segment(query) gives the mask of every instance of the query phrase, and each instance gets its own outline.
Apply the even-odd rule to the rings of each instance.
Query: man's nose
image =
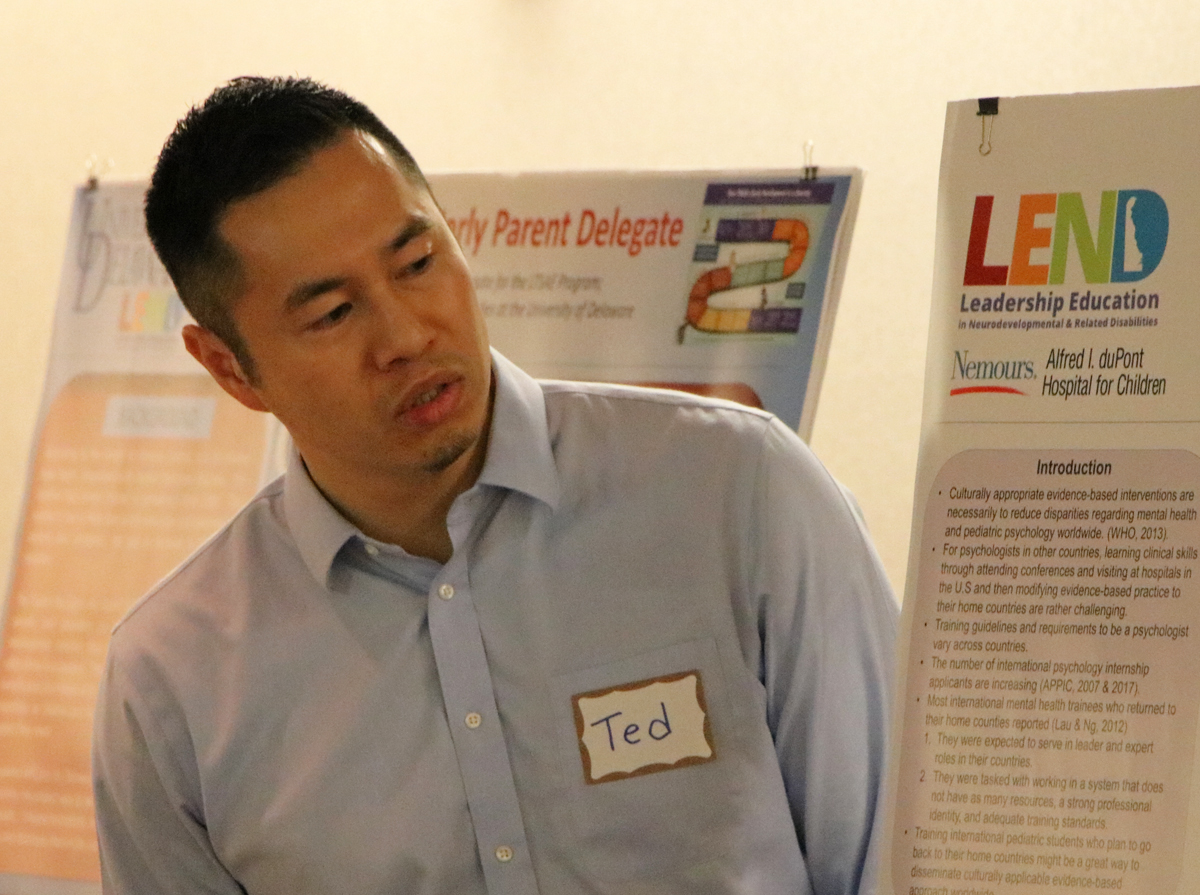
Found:
[[[419,299],[402,291],[391,288],[378,288],[372,298],[372,350],[377,367],[385,369],[397,363],[412,360],[422,355],[434,339],[434,330],[422,312]]]

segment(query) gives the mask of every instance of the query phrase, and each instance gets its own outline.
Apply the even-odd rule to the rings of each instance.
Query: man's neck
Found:
[[[450,558],[453,548],[447,525],[448,512],[455,499],[474,484],[480,474],[486,454],[487,430],[479,441],[446,469],[403,476],[385,474],[357,479],[353,484],[340,482],[307,466],[311,479],[328,501],[349,521],[367,536],[382,542],[399,546],[409,553],[444,563]]]
[[[495,405],[496,375],[492,371],[486,417],[481,432],[459,457],[448,465],[431,468],[388,469],[339,471],[339,467],[316,469],[305,460],[310,477],[323,496],[349,521],[365,535],[381,542],[396,545],[413,555],[429,558],[441,563],[448,561],[454,550],[447,523],[449,511],[456,498],[474,485],[480,475],[486,458]]]

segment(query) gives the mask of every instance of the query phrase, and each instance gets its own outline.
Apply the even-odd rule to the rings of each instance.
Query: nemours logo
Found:
[[[1008,383],[1019,382],[1036,378],[1034,361],[1026,359],[1013,359],[999,360],[995,359],[973,360],[969,358],[969,351],[955,351],[951,380],[972,383],[951,388],[950,395],[993,393],[1025,395],[1024,391]]]

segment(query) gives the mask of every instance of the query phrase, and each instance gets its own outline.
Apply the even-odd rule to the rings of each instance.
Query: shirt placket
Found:
[[[448,520],[455,547],[454,555],[433,581],[429,593],[428,620],[432,645],[450,730],[475,832],[487,890],[492,895],[529,895],[538,891],[528,848],[513,775],[496,704],[492,679],[471,591],[468,562],[470,533],[481,494],[460,496]]]

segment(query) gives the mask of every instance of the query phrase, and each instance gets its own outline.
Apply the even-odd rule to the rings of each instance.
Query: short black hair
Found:
[[[185,307],[200,325],[216,334],[234,353],[247,375],[255,377],[254,363],[232,320],[232,302],[237,293],[240,271],[236,254],[219,236],[220,219],[232,204],[270,187],[296,171],[318,150],[328,147],[349,131],[360,131],[380,141],[409,180],[424,189],[429,187],[415,160],[399,140],[368,107],[344,93],[305,77],[239,77],[220,87],[180,120],[161,150],[145,199],[146,230]]]

